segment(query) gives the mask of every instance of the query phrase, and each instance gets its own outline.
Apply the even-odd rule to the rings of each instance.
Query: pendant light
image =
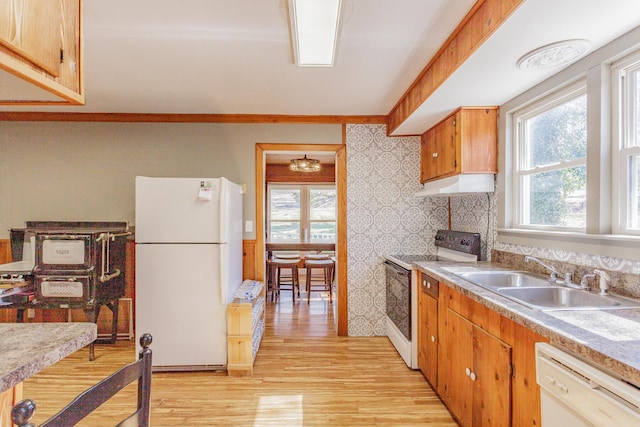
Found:
[[[290,168],[292,171],[303,172],[315,172],[321,170],[321,165],[319,160],[307,158],[305,153],[304,158],[292,159],[290,163]]]

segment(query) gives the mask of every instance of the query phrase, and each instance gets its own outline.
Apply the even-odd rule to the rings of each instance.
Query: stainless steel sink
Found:
[[[545,277],[523,271],[501,270],[484,270],[476,271],[454,272],[454,274],[495,293],[532,308],[545,311],[558,310],[618,309],[635,308],[640,308],[640,301],[632,299],[610,295],[604,296],[591,292],[557,285],[551,282]]]
[[[530,273],[517,271],[481,271],[479,272],[473,272],[457,273],[455,274],[481,286],[493,288],[514,287],[537,287],[550,286],[551,284],[547,279]]]
[[[501,288],[496,291],[501,294],[514,300],[536,309],[545,310],[557,310],[612,309],[633,308],[640,307],[640,303],[630,299],[614,296],[605,296],[581,290],[562,287],[549,286],[545,287],[515,288]]]

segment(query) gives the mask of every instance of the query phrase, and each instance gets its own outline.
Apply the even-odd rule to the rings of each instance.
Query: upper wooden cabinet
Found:
[[[421,183],[465,173],[497,173],[497,107],[464,107],[457,110],[423,134],[421,138]]]
[[[0,104],[8,105],[17,104],[84,104],[81,24],[82,18],[82,0],[8,0],[0,2]]]

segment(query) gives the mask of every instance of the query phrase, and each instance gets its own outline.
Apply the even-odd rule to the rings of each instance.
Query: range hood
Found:
[[[455,176],[441,179],[425,183],[422,189],[418,191],[413,195],[416,197],[443,196],[457,195],[471,193],[483,193],[494,192],[494,174],[461,174]]]

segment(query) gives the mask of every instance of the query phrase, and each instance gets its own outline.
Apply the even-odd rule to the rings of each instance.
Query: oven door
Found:
[[[392,321],[407,340],[411,341],[411,271],[397,265],[388,260],[384,262],[386,275],[386,313],[388,318]]]
[[[92,234],[36,234],[35,271],[39,273],[69,271],[87,271],[93,267],[92,252]]]
[[[35,295],[37,300],[42,303],[60,303],[89,302],[95,299],[95,284],[92,276],[40,276],[36,275],[34,280],[35,288]]]

